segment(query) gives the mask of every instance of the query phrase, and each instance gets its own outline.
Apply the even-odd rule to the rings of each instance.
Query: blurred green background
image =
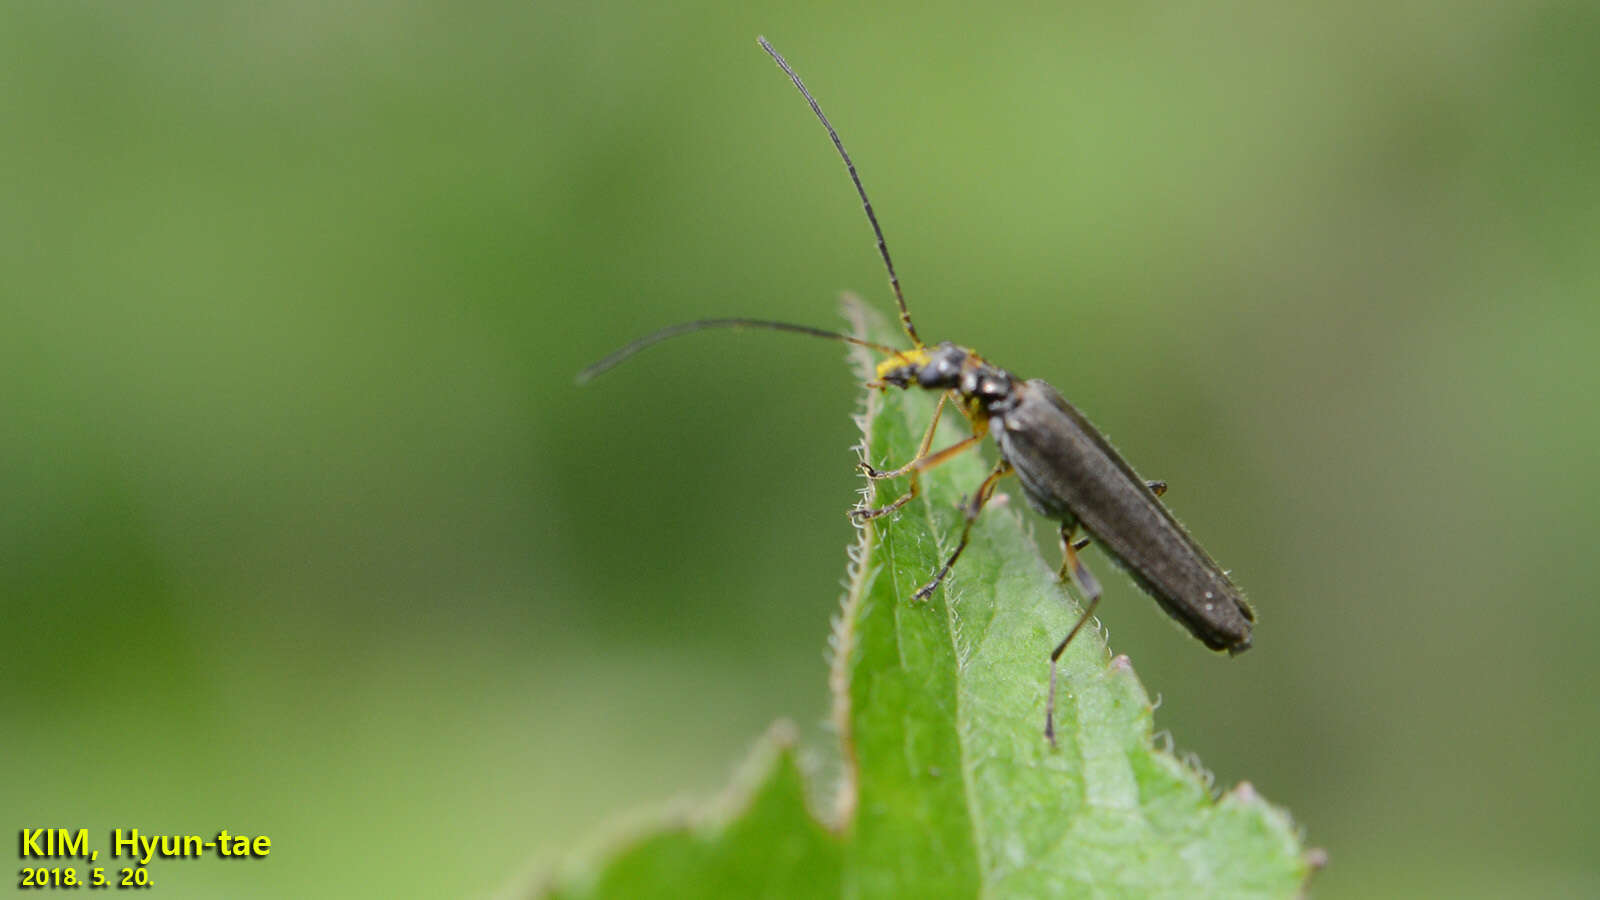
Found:
[[[0,39],[0,617],[0,825],[185,832],[269,833],[275,852],[264,863],[156,862],[161,896],[477,896],[496,890],[625,811],[714,792],[770,720],[787,714],[824,748],[824,638],[850,539],[854,389],[838,348],[765,334],[707,335],[662,348],[580,391],[573,372],[640,332],[691,317],[754,314],[832,327],[843,288],[890,301],[860,208],[821,128],[753,39],[765,32],[806,77],[858,158],[925,337],[960,339],[1021,374],[1048,378],[1104,428],[1249,592],[1261,615],[1255,650],[1233,661],[1207,655],[1095,553],[1110,590],[1101,616],[1162,705],[1157,722],[1229,784],[1244,778],[1293,812],[1332,863],[1314,884],[1319,897],[1598,895],[1594,577],[1600,254],[1600,15],[1591,3],[1030,4],[980,11],[966,3],[602,4],[9,4]]]

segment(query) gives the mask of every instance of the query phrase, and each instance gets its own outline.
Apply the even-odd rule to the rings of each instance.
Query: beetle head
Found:
[[[956,388],[969,359],[976,359],[975,354],[950,342],[944,342],[930,352],[927,361],[916,373],[917,382],[920,387],[931,389],[947,389]]]

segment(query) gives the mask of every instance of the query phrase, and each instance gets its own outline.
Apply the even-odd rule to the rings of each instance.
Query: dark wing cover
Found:
[[[1004,456],[1017,471],[1032,504],[1044,514],[1065,522],[1075,521],[1174,617],[1210,648],[1237,653],[1249,647],[1253,613],[1232,581],[1190,536],[1126,462],[1087,419],[1046,382],[1034,378],[1019,387],[1016,407],[995,417],[997,441]]]

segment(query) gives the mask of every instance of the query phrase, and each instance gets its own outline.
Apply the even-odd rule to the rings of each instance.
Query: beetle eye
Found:
[[[946,387],[954,383],[958,370],[948,359],[937,358],[926,365],[918,372],[917,377],[919,384],[926,388]]]

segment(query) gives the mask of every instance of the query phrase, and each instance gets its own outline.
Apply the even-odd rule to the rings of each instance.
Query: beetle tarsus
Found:
[[[960,504],[964,509],[964,527],[956,548],[932,580],[913,594],[913,601],[925,601],[945,578],[968,544],[972,527],[986,504],[993,495],[995,487],[1000,478],[1013,471],[1011,466],[1006,460],[1000,460],[970,499],[964,497]]]
[[[873,508],[857,508],[850,510],[850,516],[858,522],[877,518],[895,512],[917,496],[919,490],[917,485],[914,481],[909,491],[886,506]]]

